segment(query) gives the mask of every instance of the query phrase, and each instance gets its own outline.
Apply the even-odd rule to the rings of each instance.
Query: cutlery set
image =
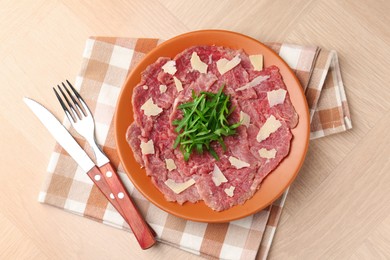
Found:
[[[138,210],[111,163],[109,159],[99,147],[96,142],[95,135],[95,124],[93,116],[86,103],[71,83],[67,80],[67,85],[63,83],[53,90],[73,128],[89,143],[95,155],[96,165],[92,160],[76,141],[66,128],[58,121],[56,117],[43,106],[34,100],[27,98],[22,99],[52,135],[55,139],[76,162],[80,167],[89,177],[107,199],[120,214],[129,225],[142,249],[148,249],[156,243],[155,234],[153,230],[146,222]]]

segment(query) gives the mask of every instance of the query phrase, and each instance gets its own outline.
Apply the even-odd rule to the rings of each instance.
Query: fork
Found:
[[[107,157],[97,145],[95,137],[95,124],[93,116],[87,105],[81,96],[67,79],[66,81],[71,90],[62,82],[62,87],[59,85],[56,86],[61,94],[61,96],[55,88],[53,89],[68,119],[73,127],[79,134],[85,138],[90,145],[95,155],[96,160],[96,164],[102,173],[102,175],[109,187],[106,187],[106,193],[109,192],[106,196],[112,204],[119,212],[129,225],[142,248],[146,249],[152,246],[156,241],[154,237],[155,233],[145,221],[136,207],[114,168]]]

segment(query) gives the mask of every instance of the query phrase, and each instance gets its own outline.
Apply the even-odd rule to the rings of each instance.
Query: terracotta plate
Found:
[[[288,66],[279,56],[263,44],[256,40],[247,36],[233,32],[216,30],[206,30],[187,33],[176,37],[164,42],[150,52],[132,71],[122,89],[117,105],[115,117],[115,126],[116,142],[120,159],[127,174],[137,189],[150,201],[165,211],[182,218],[195,221],[206,222],[226,222],[245,217],[264,209],[280,196],[294,180],[303,162],[306,154],[309,140],[309,115],[306,100],[300,83]],[[173,57],[185,49],[194,45],[218,45],[236,49],[242,49],[248,54],[264,54],[264,66],[277,65],[279,68],[290,95],[291,100],[299,116],[299,122],[296,128],[292,130],[293,136],[290,153],[274,171],[268,175],[255,195],[242,205],[236,206],[221,212],[214,211],[201,202],[195,204],[189,203],[182,205],[166,201],[163,195],[152,183],[150,179],[135,160],[131,149],[125,139],[126,130],[133,120],[133,114],[131,100],[133,88],[140,82],[142,72],[149,65],[153,63],[160,57]]]

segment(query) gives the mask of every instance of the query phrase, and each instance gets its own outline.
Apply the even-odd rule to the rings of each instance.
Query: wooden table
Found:
[[[42,184],[54,141],[37,119],[31,113],[22,101],[24,95],[43,101],[49,109],[62,119],[62,114],[50,88],[66,78],[73,80],[78,73],[85,41],[90,35],[136,37],[157,37],[166,39],[188,31],[210,28],[225,29],[240,32],[264,41],[284,41],[293,43],[318,45],[338,52],[352,116],[353,130],[311,142],[307,158],[297,179],[291,188],[273,244],[269,259],[345,259],[349,258],[368,259],[390,258],[390,77],[389,68],[390,46],[390,2],[386,0],[372,2],[368,1],[313,0],[309,1],[199,1],[164,0],[132,1],[92,1],[88,3],[72,0],[20,0],[16,1],[0,1],[0,109],[1,170],[0,207],[0,259],[11,259],[196,259],[200,257],[161,244],[147,251],[140,250],[134,238],[130,234],[37,202],[38,193]]]

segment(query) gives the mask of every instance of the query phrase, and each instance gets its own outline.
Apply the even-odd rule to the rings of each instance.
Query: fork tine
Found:
[[[77,97],[80,95],[76,95],[77,99],[78,98],[78,102],[76,99],[71,93],[66,85],[62,82],[62,86],[63,86],[68,95],[71,99],[72,100],[74,105],[78,110],[79,113],[85,116],[86,116],[86,114],[82,108],[81,108],[79,103],[80,101],[80,99]],[[72,86],[73,93],[74,92],[76,94],[73,88]],[[69,82],[68,83],[69,85]]]
[[[74,122],[76,122],[78,118],[80,121],[81,117],[77,110],[79,110],[79,106],[78,109],[76,109],[74,107],[63,90],[62,89],[60,85],[57,85],[57,86],[65,100],[68,105],[68,106],[72,113],[70,113],[72,116]],[[74,103],[75,105],[77,104],[75,103]],[[66,90],[66,87],[65,88]]]
[[[53,89],[57,98],[59,101],[68,119],[68,120],[72,122],[72,121],[75,122],[75,118],[74,120],[72,113],[69,110],[67,106],[65,104],[61,97],[58,93],[56,89],[53,86]]]
[[[84,100],[78,92],[68,80],[66,80],[66,81],[77,98],[82,106],[83,106],[85,114],[83,115],[87,116],[91,115],[91,113],[88,106],[86,104]]]
[[[68,80],[66,80],[66,81],[72,90],[73,92],[80,101],[80,99],[83,100],[81,96],[78,92]]]

